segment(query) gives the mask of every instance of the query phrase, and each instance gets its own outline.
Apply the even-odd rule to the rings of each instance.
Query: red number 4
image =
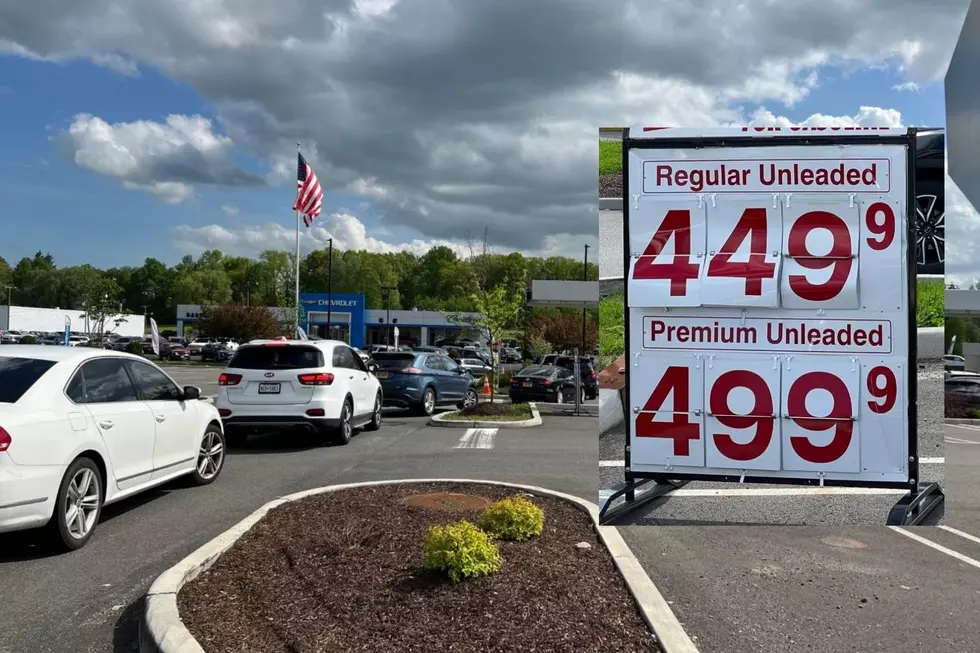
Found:
[[[689,368],[685,366],[670,366],[665,372],[637,417],[635,424],[635,437],[666,438],[674,441],[674,456],[690,456],[690,441],[700,439],[700,425],[690,420]],[[672,420],[668,422],[655,422],[653,418],[658,411],[672,413]],[[664,408],[670,393],[673,392],[673,405],[672,410]]]
[[[775,278],[776,263],[766,261],[767,239],[767,212],[765,208],[746,208],[718,254],[708,264],[707,277],[716,277],[743,278],[745,282],[745,296],[762,296],[762,280]],[[750,239],[750,254],[747,262],[731,262],[731,258],[746,239]]]
[[[633,280],[670,280],[670,296],[685,296],[687,291],[687,282],[699,278],[699,264],[691,262],[692,247],[691,234],[691,213],[689,209],[675,209],[667,212],[663,221],[650,242],[634,266]],[[674,239],[674,255],[669,262],[660,262],[656,260],[661,254],[672,235]]]

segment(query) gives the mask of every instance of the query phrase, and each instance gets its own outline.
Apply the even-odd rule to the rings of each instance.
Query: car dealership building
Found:
[[[466,313],[456,314],[425,310],[391,310],[366,308],[364,294],[320,293],[301,293],[300,300],[302,313],[301,325],[309,335],[324,338],[331,337],[348,342],[351,346],[362,348],[377,344],[394,344],[396,328],[400,344],[431,345],[442,339],[468,338],[485,343],[487,339],[482,330],[473,326],[473,322],[478,320],[478,314]],[[202,310],[201,305],[178,305],[176,319],[178,334],[183,336],[186,326],[192,329]],[[277,316],[286,316],[291,309],[271,308]]]

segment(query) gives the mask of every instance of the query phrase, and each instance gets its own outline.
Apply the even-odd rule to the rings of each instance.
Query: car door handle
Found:
[[[106,421],[102,421],[98,423],[100,427],[106,429],[110,429],[114,426],[114,422],[107,420]]]
[[[162,422],[166,420],[166,416],[164,415],[159,414],[155,414],[155,418],[157,422]]]

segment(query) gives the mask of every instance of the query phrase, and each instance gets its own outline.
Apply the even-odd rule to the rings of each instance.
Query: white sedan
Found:
[[[136,355],[99,349],[20,345],[0,347],[0,532],[44,527],[53,545],[70,550],[81,548],[92,536],[103,506],[185,475],[197,486],[212,483],[223,469],[225,445],[222,423],[216,408],[200,399],[200,389],[180,386],[157,366]]]

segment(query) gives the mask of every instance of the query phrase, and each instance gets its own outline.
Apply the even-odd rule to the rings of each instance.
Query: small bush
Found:
[[[125,352],[132,354],[138,355],[142,355],[142,342],[133,340],[126,344],[125,348]]]
[[[487,508],[480,518],[478,523],[482,530],[499,539],[521,541],[540,535],[543,530],[544,518],[544,513],[542,509],[531,501],[521,496],[517,496],[499,501]]]
[[[427,569],[443,572],[456,584],[465,579],[487,576],[500,570],[502,563],[501,555],[496,545],[487,534],[470,522],[461,521],[444,526],[434,526],[429,529],[425,542],[425,565]]]
[[[512,373],[504,372],[499,375],[498,388],[508,388],[512,379]]]
[[[31,335],[23,335],[19,341],[19,344],[30,345],[37,344],[36,338]]]

